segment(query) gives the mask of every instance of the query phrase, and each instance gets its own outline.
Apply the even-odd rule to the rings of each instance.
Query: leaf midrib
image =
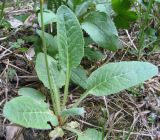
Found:
[[[66,67],[68,71],[70,65],[69,54],[69,48],[68,37],[67,33],[66,24],[65,24],[67,20],[66,21],[64,14],[63,16],[64,22],[63,22],[65,33],[66,40],[66,44],[67,48],[66,46],[67,52],[66,50],[67,62]]]
[[[108,81],[106,80],[110,80],[108,79],[106,79],[105,80],[99,83],[99,84],[88,90],[88,93],[90,93],[90,91],[95,89],[100,86],[104,83]],[[131,70],[133,71],[129,71],[125,73],[121,74],[117,76],[114,76],[109,79],[111,79],[118,77],[122,77],[123,78],[122,76],[133,72],[135,73],[135,71]]]

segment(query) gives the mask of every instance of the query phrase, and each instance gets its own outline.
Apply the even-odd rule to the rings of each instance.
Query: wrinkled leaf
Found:
[[[123,90],[139,84],[149,79],[159,73],[157,67],[152,64],[146,62],[142,62],[134,61],[132,62],[126,62],[110,63],[103,66],[98,69],[91,74],[87,81],[88,85],[87,87],[88,91],[88,93],[93,95],[100,96],[108,95],[113,94],[119,92]]]
[[[112,51],[116,51],[117,49],[121,48],[121,45],[119,41],[118,36],[117,30],[113,22],[110,17],[105,14],[106,13],[98,12],[93,12],[88,16],[87,16],[82,24],[82,28],[89,34],[93,41],[95,41],[99,46]]]
[[[46,122],[49,122],[54,126],[58,125],[58,121],[56,116],[51,111],[46,103],[41,101],[37,101],[30,97],[25,96],[21,96],[13,99],[5,104],[3,112],[4,116],[11,121],[15,123],[25,127],[28,128],[45,129],[49,129],[51,128],[49,124]]]
[[[21,88],[18,90],[18,94],[24,96],[30,97],[38,101],[44,101],[46,98],[41,92],[37,90],[32,88],[24,87],[25,88]]]
[[[83,68],[79,67],[75,68],[73,68],[71,72],[71,80],[76,84],[80,86],[85,89],[86,89],[86,84],[87,86],[86,80],[87,82],[87,76],[86,72]]]
[[[56,14],[49,10],[45,10],[43,11],[44,25],[45,25],[49,24],[53,22],[56,22]],[[38,17],[38,22],[41,27],[41,17],[39,12]]]
[[[83,34],[79,23],[76,17],[72,11],[68,8],[66,6],[62,6],[58,9],[57,14],[57,34],[59,53],[59,60],[62,67],[65,71],[68,67],[70,69],[79,65],[84,54],[84,45]]]
[[[53,84],[56,84],[57,87],[60,88],[64,85],[65,81],[65,75],[63,71],[58,69],[57,61],[48,55],[47,57],[48,59],[48,63],[50,72],[50,76],[54,79],[55,79],[56,83]],[[38,77],[49,90],[49,84],[48,79],[46,66],[45,62],[45,58],[44,53],[40,53],[37,55],[36,62],[36,70]]]
[[[64,109],[61,114],[63,117],[70,116],[76,116],[77,115],[84,116],[85,111],[84,108],[72,108],[68,109]]]
[[[87,130],[83,132],[83,133],[78,135],[78,140],[102,140],[103,134],[102,136],[102,132],[98,131],[95,129],[87,129]]]

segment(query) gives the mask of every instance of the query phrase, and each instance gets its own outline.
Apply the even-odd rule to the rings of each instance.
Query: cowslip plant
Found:
[[[113,21],[112,22],[111,14],[108,13],[108,8],[109,9],[111,9],[109,11],[112,11],[111,2],[107,2],[106,0],[95,0],[97,1],[90,0],[86,1],[82,0],[71,0],[67,2],[64,3],[69,7],[70,7],[75,14],[76,16],[82,24],[81,28],[87,33],[87,36],[84,38],[92,38],[89,40],[93,41],[90,43],[95,43],[99,46],[97,47],[101,47],[110,51],[116,51],[121,48],[122,48],[122,45],[120,41],[119,40],[118,33],[115,25]],[[44,18],[45,19],[44,22],[45,25],[51,24],[55,22],[57,22],[56,19],[56,15],[53,11],[49,10],[43,10]],[[40,21],[40,13],[38,16],[38,21]],[[53,29],[52,34],[55,34],[56,30],[54,30]],[[60,6],[57,1],[57,6],[59,7]],[[90,48],[87,46],[85,46],[86,49]],[[56,27],[53,24],[52,28]],[[55,12],[57,10],[53,8]],[[40,22],[39,22],[40,24],[42,23]],[[86,50],[85,48],[84,52]]]
[[[52,102],[51,106],[45,102],[46,98],[41,92],[31,88],[21,88],[18,92],[20,96],[13,99],[5,104],[3,111],[4,116],[8,119],[14,123],[18,124],[27,128],[46,129],[51,129],[51,125],[55,127],[55,133],[61,129],[65,129],[74,132],[78,135],[78,140],[87,139],[95,140],[102,139],[102,133],[94,129],[88,129],[82,133],[78,130],[67,126],[67,118],[70,116],[84,115],[85,111],[84,107],[78,107],[82,101],[89,95],[100,96],[104,96],[117,93],[121,91],[131,87],[137,85],[154,76],[158,73],[157,67],[147,62],[140,62],[136,61],[126,62],[109,63],[102,66],[93,72],[88,78],[84,76],[80,77],[76,75],[75,69],[79,66],[84,55],[84,44],[83,33],[80,25],[74,13],[67,7],[63,5],[58,8],[56,16],[57,26],[58,60],[48,55],[47,54],[47,50],[44,30],[44,26],[42,10],[42,0],[41,2],[41,25],[42,31],[41,33],[43,45],[43,53],[38,53],[36,60],[36,71],[39,78],[41,80],[45,87],[49,89]],[[69,92],[69,88],[70,82],[71,77],[81,86],[86,90],[76,102],[69,108],[67,108],[67,104]],[[62,90],[64,86],[64,92],[61,93]],[[77,80],[76,76],[80,79],[81,80]],[[83,75],[83,71],[79,73]]]

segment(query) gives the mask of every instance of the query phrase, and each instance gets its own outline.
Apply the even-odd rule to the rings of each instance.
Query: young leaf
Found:
[[[84,116],[85,111],[84,108],[72,108],[68,109],[64,109],[61,114],[63,117],[70,116],[76,116],[77,115]]]
[[[46,99],[44,95],[42,93],[35,89],[31,88],[23,87],[25,88],[21,88],[18,90],[18,94],[24,96],[30,97],[38,101],[44,101]]]
[[[56,79],[56,83],[55,83],[58,88],[60,88],[64,85],[65,81],[65,75],[63,71],[58,70],[57,61],[51,57],[49,56],[47,56],[48,60],[49,67],[50,73],[50,77],[51,75],[53,79]],[[48,89],[49,89],[49,85],[47,73],[45,61],[44,55],[43,53],[39,53],[37,56],[36,61],[36,71],[39,78]]]
[[[71,72],[71,80],[76,84],[80,86],[84,89],[86,89],[87,82],[85,81],[87,81],[87,77],[86,72],[83,68],[79,67],[75,68],[73,68]]]
[[[87,16],[85,20],[82,24],[82,28],[89,34],[93,41],[95,41],[99,46],[112,51],[116,51],[117,49],[121,48],[121,45],[119,41],[118,36],[117,30],[114,24],[111,19],[107,14],[100,12],[93,12],[88,16]]]
[[[49,10],[45,10],[43,11],[44,21],[44,25],[51,24],[49,23],[56,22],[56,14]],[[39,12],[38,17],[38,22],[41,27],[41,17]]]
[[[56,116],[51,111],[46,103],[42,101],[37,101],[30,97],[25,96],[21,96],[13,99],[5,104],[3,111],[4,116],[11,121],[15,123],[25,127],[28,128],[45,129],[49,129],[51,128],[49,124],[47,123],[49,122],[54,126],[58,125],[58,121]]]
[[[98,131],[95,129],[87,129],[87,130],[83,132],[83,133],[78,135],[78,140],[102,140],[103,137],[102,132]]]
[[[119,92],[123,90],[139,84],[158,74],[158,68],[152,64],[146,62],[142,62],[135,61],[131,62],[123,62],[113,63],[107,64],[101,67],[95,71],[91,74],[87,81],[88,85],[87,87],[88,91],[88,93],[93,95],[100,96],[108,95],[113,94]]]
[[[58,42],[59,56],[59,60],[62,67],[65,71],[68,67],[70,69],[79,65],[84,54],[84,45],[83,34],[79,23],[76,17],[72,11],[68,8],[65,6],[61,6],[57,11],[57,36]]]

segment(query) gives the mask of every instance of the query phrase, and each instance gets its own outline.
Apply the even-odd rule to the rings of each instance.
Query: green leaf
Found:
[[[137,20],[138,16],[137,16],[136,12],[130,11],[126,11],[121,14],[119,14],[114,17],[114,21],[117,28],[123,28],[121,29],[128,28],[129,28],[131,23]]]
[[[57,11],[57,34],[59,53],[59,60],[62,67],[65,71],[68,67],[70,69],[79,65],[84,54],[84,45],[83,34],[79,23],[76,17],[72,11],[68,8],[65,6],[61,6]]]
[[[117,30],[115,26],[110,17],[105,14],[106,13],[98,12],[92,12],[89,16],[88,15],[82,24],[82,28],[89,34],[93,41],[95,41],[99,46],[112,51],[116,51],[117,49],[121,48],[121,45],[119,41],[118,36]]]
[[[93,1],[87,0],[89,1],[85,1],[79,5],[76,6],[75,13],[77,17],[79,17],[86,13],[87,13],[87,11],[92,2]]]
[[[50,72],[50,76],[52,76],[52,79],[55,79],[56,83],[55,83],[58,88],[60,88],[64,85],[65,81],[65,75],[63,71],[58,69],[58,66],[57,61],[48,55],[47,57],[48,61],[49,68]],[[37,55],[36,62],[36,71],[39,78],[48,89],[49,89],[49,84],[48,79],[46,66],[45,62],[45,58],[44,53],[40,53]]]
[[[71,1],[75,4],[73,5],[78,5],[83,2],[85,1],[83,0],[73,0]]]
[[[89,37],[84,37],[85,45],[83,46],[87,47],[92,44],[94,43],[95,45],[95,42]],[[85,54],[85,51],[84,52]]]
[[[83,1],[85,0],[68,0],[68,3],[67,3],[70,8],[74,11],[77,6],[85,2]]]
[[[16,70],[12,68],[8,68],[7,71],[6,76],[7,74],[8,79],[12,81],[14,78],[15,75],[16,77]]]
[[[84,56],[88,58],[89,60],[94,62],[102,59],[105,57],[101,52],[92,48],[86,47],[85,50]]]
[[[19,20],[24,23],[26,20],[30,15],[31,14],[20,14],[22,15],[17,15],[13,17],[16,18],[18,20]]]
[[[125,28],[125,29],[129,28],[130,24],[135,21],[136,21],[138,17],[136,13],[136,12],[130,10],[131,7],[134,2],[134,0],[112,0],[112,7],[114,11],[115,11],[117,15],[114,17],[114,21],[116,25],[117,28]]]
[[[134,2],[134,0],[112,0],[112,6],[113,10],[117,13],[123,13],[121,12],[126,11],[130,9],[132,5],[132,2]]]
[[[18,94],[24,96],[30,97],[38,101],[44,101],[46,98],[42,93],[35,89],[31,88],[23,87],[25,88],[21,88],[18,90]]]
[[[95,129],[87,129],[87,130],[83,132],[83,133],[78,135],[78,140],[102,140],[103,134],[102,136],[102,132],[98,131]]]
[[[160,3],[160,0],[154,0],[159,3]]]
[[[23,44],[24,46],[24,42],[25,43],[23,39],[17,39],[17,41],[12,43],[13,42],[10,42],[11,48],[20,48]]]
[[[77,115],[84,116],[85,111],[84,108],[71,108],[69,109],[64,109],[61,114],[63,116],[61,117],[72,116],[76,116]]]
[[[49,122],[54,126],[58,125],[58,121],[56,116],[51,111],[46,103],[41,101],[37,101],[30,97],[25,96],[21,96],[13,99],[5,104],[3,111],[4,116],[8,119],[14,123],[18,124],[27,128],[45,129],[51,129],[50,125],[46,122]]]
[[[45,32],[45,35],[44,33],[47,48],[48,54],[52,55],[50,56],[55,56],[58,52],[58,48],[57,41],[56,37],[54,37],[50,34]],[[36,32],[40,37],[42,40],[42,31],[37,29]]]
[[[101,12],[105,12],[106,14],[111,15],[111,14],[113,10],[112,9],[111,2],[104,0],[97,0],[96,3],[96,9]]]
[[[45,10],[43,11],[44,25],[45,25],[49,24],[53,22],[56,22],[56,14],[49,10]],[[41,27],[41,17],[39,12],[38,17],[38,22]]]
[[[86,84],[87,86],[86,80],[87,82],[87,76],[86,72],[83,68],[79,67],[75,68],[73,68],[71,72],[71,80],[76,84],[80,86],[84,89],[86,89]]]
[[[131,61],[133,62],[126,62],[110,63],[103,66],[98,69],[91,74],[87,81],[88,84],[87,85],[88,93],[93,95],[100,96],[108,95],[112,94],[117,93],[123,90],[139,84],[149,79],[157,74],[158,74],[158,68],[152,64],[145,62]]]

